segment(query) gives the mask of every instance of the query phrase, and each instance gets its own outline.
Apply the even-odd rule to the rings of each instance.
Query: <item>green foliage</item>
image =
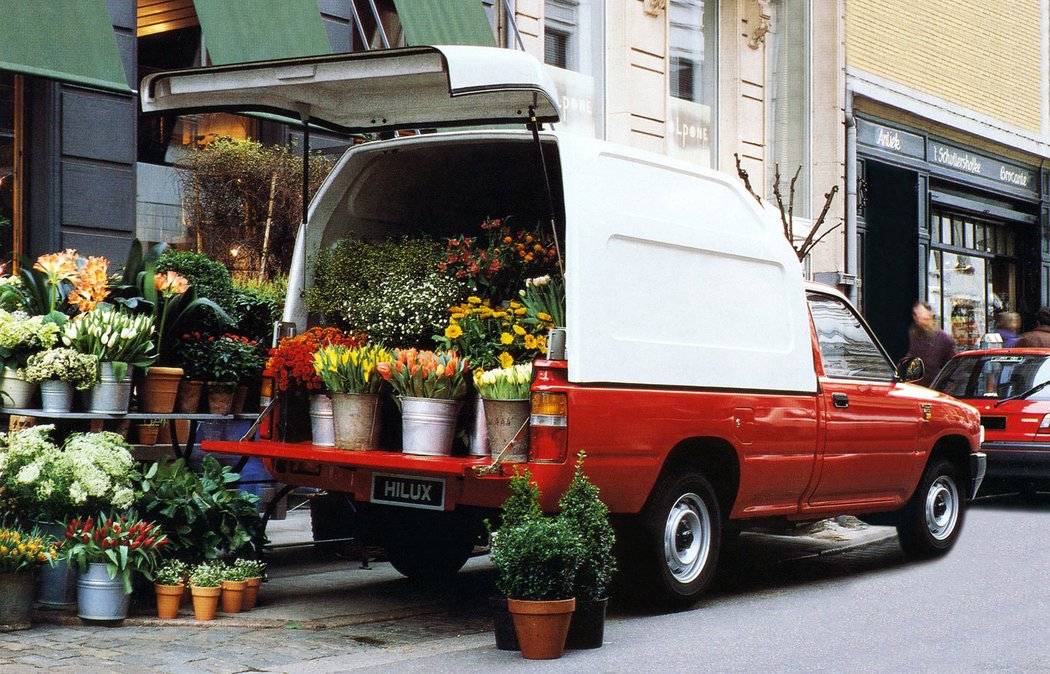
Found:
[[[153,464],[141,482],[136,501],[143,515],[158,522],[171,541],[168,551],[171,556],[189,562],[218,558],[222,554],[259,555],[266,541],[262,521],[256,508],[257,496],[238,491],[233,485],[239,478],[238,474],[221,465],[212,457],[205,456],[199,474],[192,472],[183,459]]]
[[[273,332],[273,323],[281,319],[287,287],[287,278],[282,276],[270,281],[263,282],[234,279],[229,301],[225,307],[235,322],[235,332],[259,343],[270,344]]]
[[[225,565],[222,572],[222,580],[227,581],[244,581],[247,577],[245,568],[235,564],[233,565]]]
[[[191,586],[212,588],[221,586],[221,582],[226,565],[222,561],[212,560],[198,564],[191,570],[189,581]]]
[[[244,578],[260,578],[264,577],[266,567],[266,563],[260,560],[243,558],[239,558],[234,561],[234,566],[242,569],[244,573]]]
[[[99,359],[95,356],[81,353],[71,348],[60,347],[37,353],[28,358],[25,373],[26,380],[32,382],[40,382],[48,380],[69,382],[78,390],[87,390],[99,379]]]
[[[513,526],[502,526],[493,541],[491,561],[499,572],[497,584],[500,591],[510,598],[529,600],[559,600],[573,597],[576,576],[583,556],[583,544],[574,526],[567,520],[560,518],[538,518]]]
[[[609,519],[608,507],[599,499],[599,489],[583,473],[584,453],[580,451],[573,478],[559,502],[561,517],[577,530],[583,545],[583,555],[580,568],[576,577],[574,594],[578,599],[597,600],[606,598],[606,589],[616,568],[616,562],[613,552],[615,534]]]
[[[229,271],[223,264],[212,260],[202,253],[167,249],[158,258],[155,265],[155,271],[159,273],[174,271],[187,279],[199,298],[207,298],[226,308],[233,290],[233,284]]]
[[[155,582],[160,585],[173,586],[183,585],[187,576],[190,572],[190,568],[184,561],[177,559],[168,559],[161,564],[154,576]]]
[[[539,505],[540,493],[538,487],[532,478],[528,468],[517,467],[515,473],[509,481],[510,497],[501,505],[501,527],[517,526],[526,522],[542,518],[543,514]]]
[[[311,312],[318,313],[352,333],[364,333],[370,341],[403,347],[428,345],[432,334],[444,326],[448,309],[465,295],[464,283],[436,270],[442,256],[441,247],[428,238],[405,238],[372,243],[357,238],[345,239],[318,254],[312,287],[307,291],[307,306]]]

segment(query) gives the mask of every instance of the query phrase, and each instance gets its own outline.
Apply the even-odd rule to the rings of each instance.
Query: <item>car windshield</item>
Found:
[[[952,359],[944,368],[931,387],[956,398],[976,399],[999,399],[1017,395],[1050,379],[1050,356],[1046,355],[1002,355],[963,356]],[[1050,386],[1031,395],[1032,400],[1050,400]]]

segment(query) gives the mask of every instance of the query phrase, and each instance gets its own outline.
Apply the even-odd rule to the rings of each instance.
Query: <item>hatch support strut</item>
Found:
[[[565,271],[556,224],[556,210],[542,144],[539,138],[539,125],[536,115],[535,106],[529,105],[529,121],[527,126],[531,131],[538,154],[542,171],[549,212],[549,223],[554,242],[560,274],[564,277]]]

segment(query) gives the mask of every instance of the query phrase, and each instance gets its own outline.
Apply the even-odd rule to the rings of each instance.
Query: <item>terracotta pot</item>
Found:
[[[204,381],[183,378],[180,382],[177,400],[177,410],[181,413],[192,414],[197,412],[200,406],[200,401],[204,385]]]
[[[229,414],[236,385],[231,382],[207,382],[208,406],[211,414]]]
[[[151,366],[143,377],[139,385],[139,411],[144,412],[154,412],[162,414],[170,414],[174,409],[181,380],[184,372],[182,368],[163,367]]]
[[[151,446],[156,444],[161,427],[161,424],[137,424],[135,425],[138,444]]]
[[[250,610],[254,608],[257,602],[258,594],[262,581],[261,577],[246,578],[246,586],[242,604],[242,610]]]
[[[222,611],[225,613],[238,613],[242,611],[245,592],[247,581],[236,581],[222,580],[222,591],[221,595]]]
[[[529,601],[510,598],[508,602],[508,608],[513,618],[515,628],[523,659],[556,659],[562,656],[572,615],[575,608],[575,599],[544,601]]]
[[[222,587],[201,587],[191,586],[191,592],[195,616],[196,620],[210,620],[214,619],[217,609],[220,596],[222,592]]]
[[[245,384],[239,384],[235,387],[230,412],[232,414],[240,414],[244,411],[245,403],[248,391],[248,386]]]
[[[155,584],[157,611],[158,619],[173,619],[177,617],[182,598],[184,594],[185,587],[181,585],[172,586]]]

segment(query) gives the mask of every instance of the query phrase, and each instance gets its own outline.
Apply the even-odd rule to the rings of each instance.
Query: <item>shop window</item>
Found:
[[[668,39],[669,90],[670,96],[668,110],[668,154],[707,166],[714,166],[715,150],[717,75],[717,33],[718,3],[713,0],[672,0],[668,5],[669,28]]]
[[[595,137],[603,137],[603,65],[602,13],[604,4],[595,0],[547,0],[544,5],[544,60],[559,95],[563,129]]]
[[[11,271],[11,263],[20,249],[22,187],[20,177],[23,173],[22,168],[21,136],[22,102],[22,76],[0,72],[0,274]]]

